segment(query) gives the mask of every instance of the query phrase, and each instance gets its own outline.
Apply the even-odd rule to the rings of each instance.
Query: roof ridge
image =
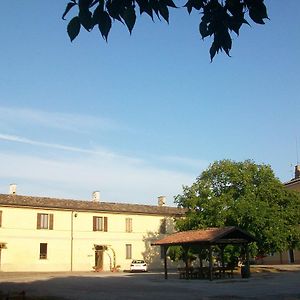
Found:
[[[96,202],[85,200],[65,199],[46,197],[32,196],[20,195],[0,194],[0,205],[20,206],[25,207],[29,207],[51,209],[57,209],[90,211],[94,211],[122,213],[128,212],[137,213],[148,214],[171,215],[184,215],[185,210],[181,208],[168,206],[160,206],[141,204],[120,203],[108,202]]]

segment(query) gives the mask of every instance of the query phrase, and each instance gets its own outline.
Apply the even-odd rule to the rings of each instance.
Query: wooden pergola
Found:
[[[195,230],[179,232],[172,234],[152,243],[153,246],[159,246],[163,247],[164,251],[164,267],[165,279],[169,278],[168,277],[167,258],[167,251],[169,246],[181,246],[186,249],[192,246],[197,246],[202,249],[208,249],[209,253],[209,279],[212,280],[213,278],[213,256],[212,250],[213,246],[218,246],[221,251],[221,261],[223,272],[225,268],[224,257],[224,250],[227,245],[237,245],[245,247],[246,258],[245,265],[249,271],[249,249],[248,244],[255,241],[254,237],[248,233],[236,227],[224,227],[222,228],[210,228],[202,230]]]

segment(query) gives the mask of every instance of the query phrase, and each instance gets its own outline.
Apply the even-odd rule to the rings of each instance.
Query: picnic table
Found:
[[[199,268],[190,267],[188,268],[178,268],[179,278],[182,279],[209,279],[209,271],[210,273],[209,267],[205,267]],[[233,274],[234,268],[232,267],[213,267],[212,272],[213,278],[217,279],[228,278],[233,278]]]

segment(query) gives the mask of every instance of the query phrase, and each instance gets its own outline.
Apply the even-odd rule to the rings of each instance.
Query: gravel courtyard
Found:
[[[171,272],[169,280],[163,279],[163,273],[144,273],[86,273],[6,273],[0,272],[0,290],[3,295],[25,291],[27,297],[53,297],[53,299],[82,299],[86,300],[99,299],[157,299],[168,300],[181,299],[185,300],[190,299],[201,299],[205,300],[216,299],[282,299],[289,300],[300,299],[300,268],[294,268],[294,270],[277,272],[275,273],[269,272],[257,273],[248,279],[241,279],[238,275],[233,279],[216,280],[211,282],[204,280],[190,280],[178,279],[177,274]]]

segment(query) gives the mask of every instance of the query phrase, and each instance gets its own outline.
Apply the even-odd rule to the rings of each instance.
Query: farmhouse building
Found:
[[[174,231],[174,217],[183,217],[184,211],[178,208],[165,206],[165,197],[159,197],[157,206],[101,202],[99,192],[94,192],[92,201],[83,201],[16,195],[16,185],[11,185],[9,194],[0,194],[0,271],[89,271],[128,270],[132,259],[146,259],[151,269],[162,268],[163,264],[159,247],[151,247],[152,242]]]

